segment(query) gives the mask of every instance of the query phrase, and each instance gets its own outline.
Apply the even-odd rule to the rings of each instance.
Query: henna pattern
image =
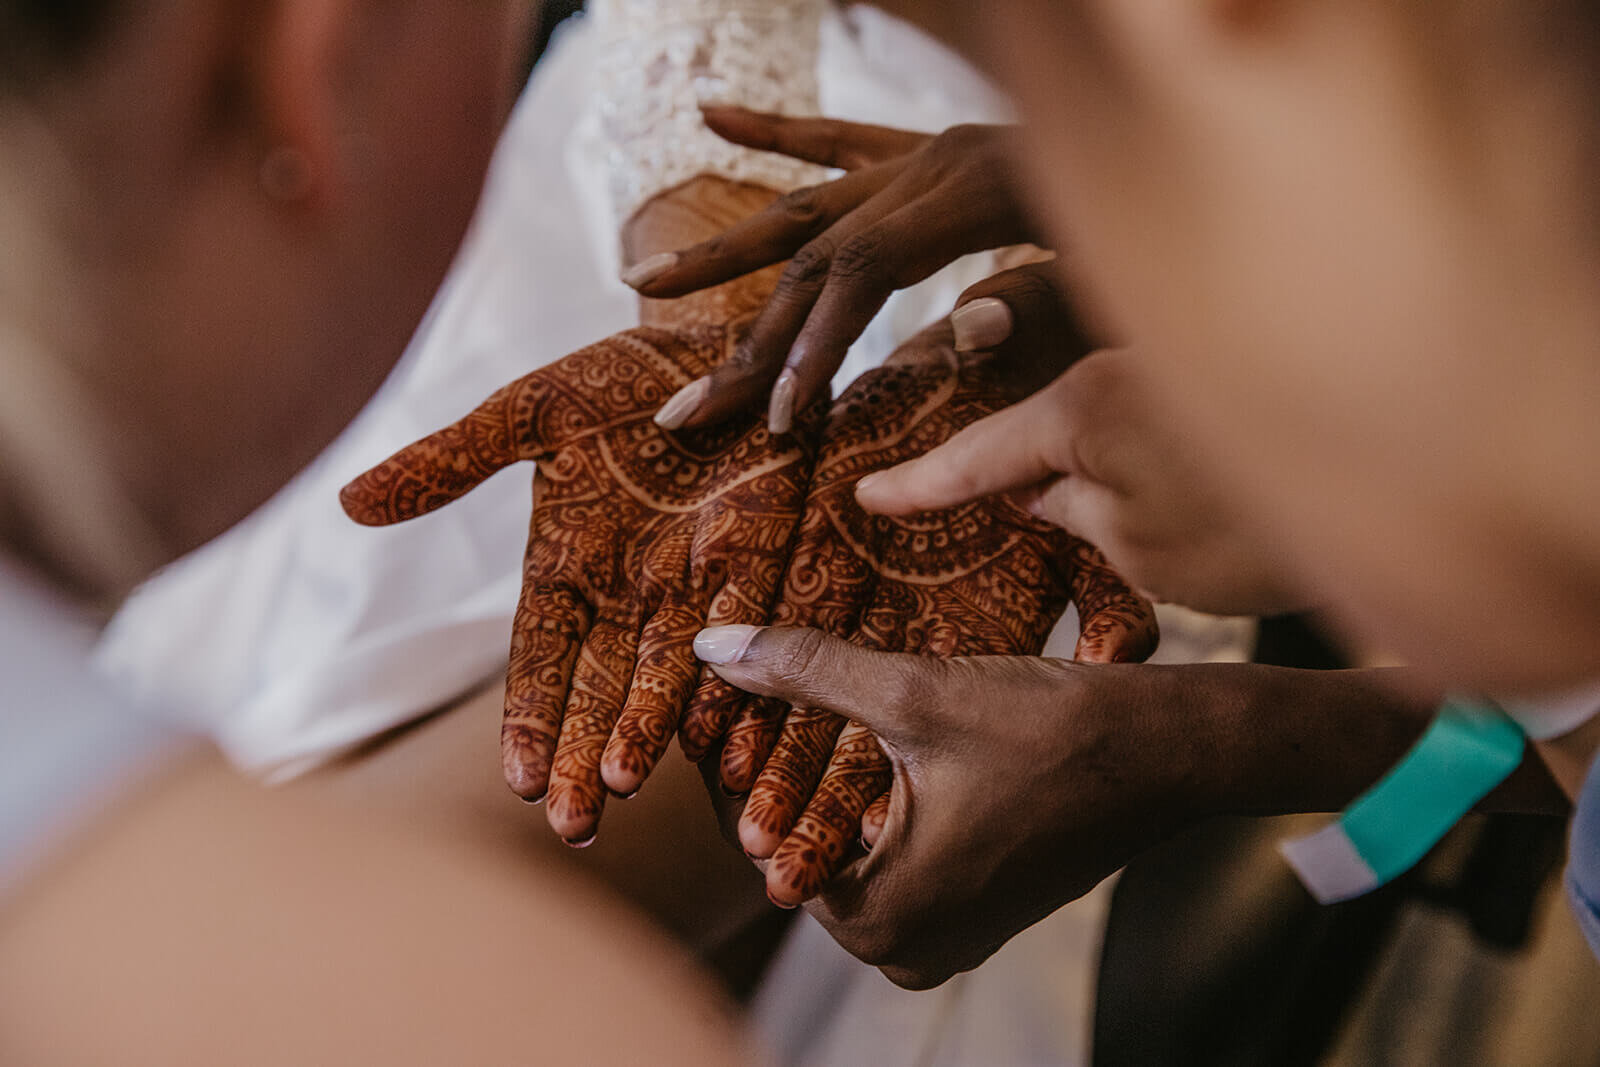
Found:
[[[956,357],[940,331],[929,331],[901,349],[899,364],[868,373],[847,391],[830,414],[774,623],[818,627],[870,648],[945,656],[1038,653],[1068,600],[1076,601],[1082,622],[1077,657],[1088,661],[1141,660],[1153,652],[1158,637],[1152,608],[1119,579],[1093,547],[1029,516],[1006,500],[991,500],[903,519],[867,515],[854,502],[854,487],[861,477],[927,451],[964,426],[1016,399],[992,361]],[[741,842],[752,856],[771,859],[766,888],[775,902],[791,907],[815,895],[851,856],[857,837],[874,840],[887,813],[891,766],[870,731],[827,712],[798,708],[780,719],[767,706],[748,711],[731,729],[722,767],[726,787],[751,789],[740,827]]]
[[[1069,596],[1078,602],[1083,623],[1080,659],[1143,658],[1155,642],[1153,615],[1092,549],[1003,502],[986,502],[903,520],[868,516],[854,504],[854,485],[862,476],[928,450],[962,427],[1012,401],[1001,374],[981,359],[958,361],[946,342],[925,335],[902,350],[901,363],[866,375],[827,414],[807,412],[795,434],[776,441],[752,422],[687,434],[664,434],[649,418],[667,397],[730,353],[749,314],[737,295],[720,294],[730,325],[709,326],[653,308],[677,329],[637,328],[582,350],[499,391],[465,419],[403,450],[347,487],[341,499],[352,518],[373,526],[411,519],[450,502],[512,462],[537,461],[538,485],[508,670],[503,755],[508,782],[525,798],[547,797],[551,826],[575,844],[593,837],[609,790],[631,794],[660,759],[675,731],[692,759],[726,736],[722,772],[728,788],[752,792],[741,831],[752,854],[772,856],[768,893],[784,904],[813,895],[847,858],[857,835],[871,835],[885,813],[890,766],[871,734],[829,713],[791,709],[734,690],[695,662],[691,639],[701,626],[744,622],[810,625],[881,649],[938,655],[1035,653]]]
[[[718,686],[705,683],[691,641],[703,625],[766,622],[779,588],[813,460],[816,411],[799,433],[775,440],[754,420],[699,432],[667,434],[650,417],[674,392],[727,356],[744,320],[725,326],[634,329],[582,350],[503,388],[462,421],[414,444],[346,486],[341,501],[356,521],[378,526],[414,518],[456,499],[499,469],[525,459],[539,464],[521,598],[513,628],[503,731],[503,757],[508,783],[526,799],[546,798],[549,822],[571,842],[593,837],[608,792],[633,793],[665,751],[686,709],[698,744],[710,744],[731,712]]]

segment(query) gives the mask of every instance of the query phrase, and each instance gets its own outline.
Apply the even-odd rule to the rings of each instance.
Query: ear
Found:
[[[339,73],[342,50],[355,36],[360,0],[268,0],[262,6],[250,52],[251,121],[255,126],[251,139],[260,155],[262,192],[281,203],[313,206],[326,203],[345,182],[348,163],[341,141],[342,82]]]

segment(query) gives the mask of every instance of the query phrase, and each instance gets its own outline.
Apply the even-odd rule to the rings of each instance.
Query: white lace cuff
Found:
[[[706,128],[697,107],[702,103],[725,103],[790,114],[816,114],[819,109],[817,66],[820,22],[828,0],[594,0],[588,13],[600,40],[589,126],[599,143],[615,222],[619,228],[645,201],[698,175],[713,175],[783,191],[826,180],[827,170],[771,153],[749,150],[727,143]]]

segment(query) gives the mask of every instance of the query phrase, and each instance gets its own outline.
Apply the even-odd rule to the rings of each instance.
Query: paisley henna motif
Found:
[[[776,440],[754,420],[698,432],[668,434],[655,426],[650,417],[673,393],[726,356],[742,324],[629,330],[502,388],[467,418],[411,446],[348,485],[341,496],[346,511],[359,522],[378,526],[414,518],[457,498],[503,467],[524,459],[538,463],[537,489],[525,562],[524,587],[513,628],[503,731],[503,759],[508,783],[525,799],[547,798],[549,822],[569,841],[582,843],[594,835],[608,790],[632,794],[660,759],[686,711],[695,745],[711,744],[724,729],[738,695],[700,666],[692,652],[693,635],[704,625],[766,622],[783,575],[812,464],[817,412],[795,434]]]
[[[741,832],[751,853],[773,857],[768,892],[785,904],[812,896],[848,857],[855,838],[881,824],[890,766],[871,735],[829,713],[791,710],[735,691],[694,661],[691,639],[701,626],[746,622],[812,625],[881,649],[939,655],[1035,653],[1070,595],[1085,622],[1079,658],[1140,658],[1154,645],[1154,618],[1090,547],[1040,523],[1005,502],[987,502],[905,520],[868,516],[853,503],[860,477],[931,448],[969,422],[1013,401],[1002,374],[983,360],[958,361],[946,342],[924,338],[907,347],[923,356],[863,377],[829,413],[807,412],[795,434],[776,441],[752,421],[690,434],[664,434],[649,419],[667,397],[731,352],[743,319],[726,326],[632,329],[502,388],[467,418],[405,449],[345,488],[343,504],[356,521],[383,525],[422,515],[458,497],[509,464],[528,459],[540,465],[521,597],[513,630],[502,746],[507,779],[524,798],[547,797],[550,824],[575,844],[592,838],[609,790],[631,794],[659,761],[675,730],[692,759],[726,737],[722,771],[728,789],[753,791]]]
[[[1115,575],[1093,547],[1027,515],[1002,499],[901,519],[867,515],[854,502],[854,487],[861,477],[927,451],[969,423],[1014,401],[1006,375],[984,358],[957,358],[941,331],[929,331],[900,350],[899,364],[868,373],[843,395],[830,414],[774,623],[817,627],[871,648],[940,655],[1037,654],[1068,600],[1076,601],[1082,622],[1077,658],[1093,661],[1142,660],[1154,650],[1157,634],[1152,608]],[[797,708],[779,722],[770,707],[755,707],[734,724],[724,753],[723,780],[730,789],[751,789],[740,827],[741,842],[751,855],[769,859],[767,892],[779,904],[796,905],[816,894],[851,856],[858,837],[874,839],[886,815],[891,766],[871,733],[830,713]]]

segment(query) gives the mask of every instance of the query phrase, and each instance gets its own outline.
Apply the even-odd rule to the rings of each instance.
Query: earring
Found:
[[[268,198],[283,203],[298,202],[310,194],[313,184],[313,175],[310,161],[304,153],[292,147],[281,146],[268,153],[261,165],[259,179],[262,190]]]

